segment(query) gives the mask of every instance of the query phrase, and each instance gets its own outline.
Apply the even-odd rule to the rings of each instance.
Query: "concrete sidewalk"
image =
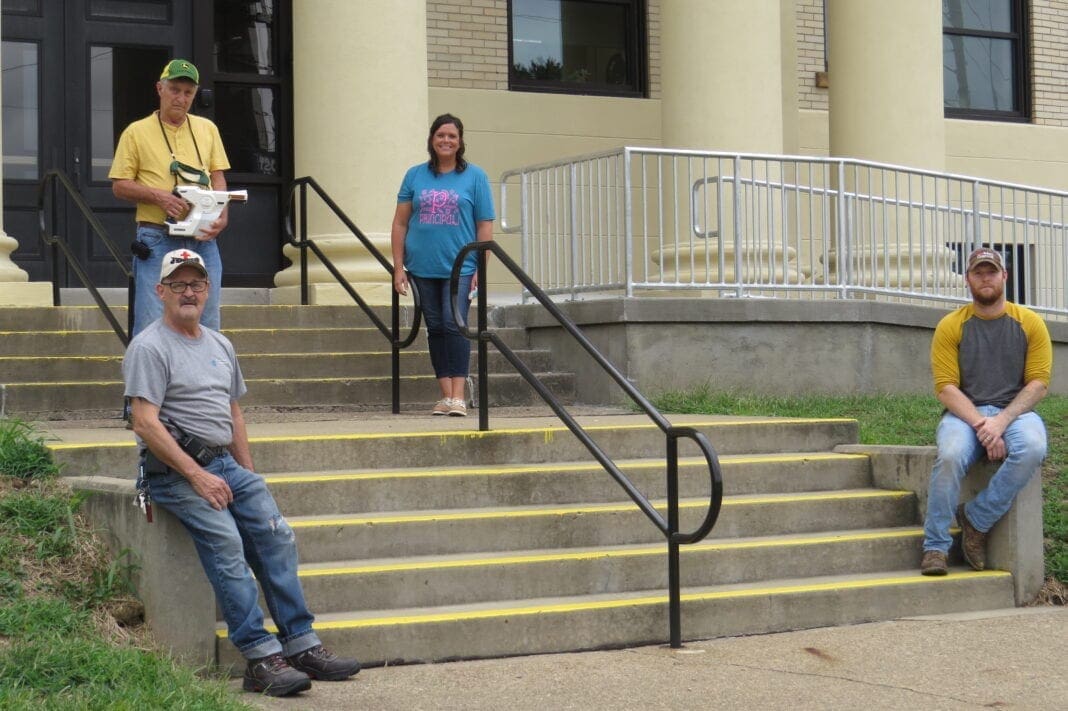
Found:
[[[311,690],[290,698],[274,699],[241,692],[239,679],[231,683],[242,701],[267,709],[319,710],[342,709],[428,710],[455,709],[505,709],[509,711],[569,709],[874,709],[974,709],[978,708],[1049,709],[1068,707],[1068,607],[1039,607],[929,617],[747,637],[725,638],[689,644],[680,650],[654,646],[622,650],[366,669],[348,682],[316,682]]]

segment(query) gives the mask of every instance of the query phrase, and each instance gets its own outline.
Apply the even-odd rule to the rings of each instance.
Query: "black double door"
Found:
[[[11,258],[36,281],[53,279],[52,252],[39,242],[37,188],[43,174],[56,168],[66,173],[127,260],[134,232],[133,205],[114,198],[108,175],[116,142],[126,124],[159,108],[155,85],[162,67],[172,57],[190,58],[201,70],[201,88],[193,111],[217,122],[233,168],[226,175],[232,189],[249,189],[249,202],[231,208],[229,226],[219,239],[224,263],[224,286],[268,286],[281,266],[281,208],[291,154],[286,106],[288,71],[277,58],[284,56],[288,21],[283,3],[224,0],[3,0],[3,186],[5,231],[20,242]],[[47,220],[51,232],[64,235],[97,286],[126,286],[122,271],[72,202],[61,194]],[[60,258],[57,279],[61,287],[82,287],[72,269]]]

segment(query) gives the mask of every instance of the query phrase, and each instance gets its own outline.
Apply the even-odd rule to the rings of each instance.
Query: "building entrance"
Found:
[[[2,8],[4,230],[20,242],[11,258],[36,281],[52,280],[51,253],[39,243],[36,199],[39,179],[48,170],[61,169],[70,177],[117,245],[126,253],[134,234],[133,205],[114,198],[107,176],[118,137],[127,124],[159,107],[154,85],[164,64],[173,56],[188,58],[200,68],[201,86],[193,112],[213,119],[219,126],[232,166],[226,178],[233,189],[248,188],[250,202],[231,210],[229,226],[219,239],[225,267],[223,286],[269,286],[281,265],[281,214],[284,186],[291,178],[291,137],[282,135],[289,95],[288,70],[278,58],[288,55],[288,3],[175,0],[148,2],[118,2],[95,0],[3,0]],[[73,206],[65,201],[58,204],[53,232],[65,235],[98,286],[126,286],[122,272]],[[81,287],[74,273],[63,264],[57,277],[61,287]]]

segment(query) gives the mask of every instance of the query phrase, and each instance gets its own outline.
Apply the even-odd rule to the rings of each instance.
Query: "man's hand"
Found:
[[[985,448],[988,459],[992,461],[1003,460],[1007,455],[1007,447],[1002,436],[1010,421],[1006,422],[1002,412],[992,417],[983,417],[972,425],[980,444]]]
[[[202,242],[214,240],[218,235],[228,224],[228,219],[227,210],[224,209],[217,220],[216,220],[200,234],[195,234],[195,239]]]
[[[187,477],[195,492],[203,498],[216,510],[222,510],[233,502],[233,494],[227,483],[222,478],[202,469],[194,475]]]
[[[188,213],[190,206],[186,201],[173,193],[165,190],[158,189],[153,191],[154,203],[163,210],[167,218],[175,220],[180,220]]]

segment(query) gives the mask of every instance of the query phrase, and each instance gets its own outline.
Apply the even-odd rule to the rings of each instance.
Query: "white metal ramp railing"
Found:
[[[695,290],[721,296],[826,299],[870,298],[920,304],[966,302],[969,296],[962,276],[964,257],[976,246],[987,245],[1003,253],[1010,275],[1008,298],[1053,318],[1068,318],[1068,193],[953,174],[848,159],[628,147],[506,171],[501,177],[501,228],[522,235],[521,265],[548,294],[626,294]],[[520,203],[508,199],[518,189]]]

